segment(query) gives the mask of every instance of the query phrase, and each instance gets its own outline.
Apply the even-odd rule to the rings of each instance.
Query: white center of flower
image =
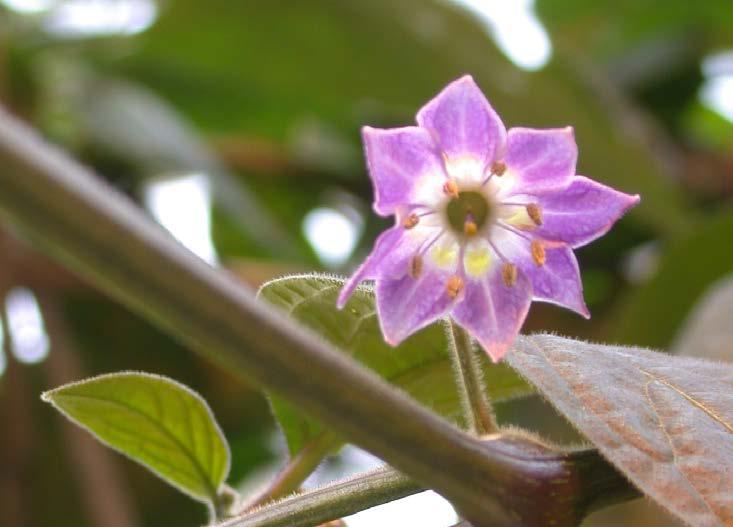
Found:
[[[434,183],[426,189],[432,196],[423,206],[402,219],[404,229],[431,229],[430,241],[419,249],[411,263],[410,276],[417,278],[422,272],[423,260],[439,268],[454,273],[446,286],[448,295],[454,297],[460,294],[464,278],[480,278],[499,264],[503,283],[508,287],[514,286],[517,280],[517,267],[513,260],[516,254],[516,241],[507,244],[507,236],[525,238],[530,242],[530,252],[535,265],[542,266],[545,261],[544,247],[532,238],[530,231],[543,224],[542,211],[530,196],[512,196],[511,192],[515,179],[502,161],[496,162],[486,169],[476,159],[465,157],[453,160],[445,159],[448,176],[437,188]]]

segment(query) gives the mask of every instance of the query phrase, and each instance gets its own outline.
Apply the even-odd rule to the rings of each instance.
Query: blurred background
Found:
[[[281,274],[315,270],[346,274],[366,255],[376,235],[390,223],[370,213],[371,188],[365,172],[359,136],[361,125],[389,127],[411,123],[418,108],[451,80],[471,72],[508,126],[575,127],[580,152],[579,172],[626,192],[642,194],[642,203],[602,239],[578,252],[591,322],[550,305],[534,304],[525,331],[548,330],[597,341],[642,345],[733,361],[733,281],[724,279],[733,268],[733,4],[728,0],[368,0],[0,0],[0,101],[139,204],[177,239],[212,265],[225,267],[253,287]],[[204,509],[129,461],[95,444],[85,433],[67,424],[38,398],[42,390],[99,373],[131,369],[164,374],[193,387],[209,401],[233,448],[232,484],[255,488],[281,465],[286,451],[263,394],[207,363],[39,253],[7,224],[0,231],[0,524],[19,527],[199,525],[205,521]],[[449,505],[429,494],[349,519],[349,526],[448,526],[455,517]],[[524,424],[560,441],[578,439],[539,400],[530,398],[501,408],[501,419]],[[587,525],[675,526],[675,522],[642,500],[591,516]],[[356,449],[349,449],[320,468],[310,485],[374,464],[376,460]]]

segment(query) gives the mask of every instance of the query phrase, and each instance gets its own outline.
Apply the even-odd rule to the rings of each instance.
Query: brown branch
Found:
[[[517,516],[517,525],[536,526],[559,525],[577,525],[589,513],[601,507],[636,497],[638,493],[594,450],[559,452],[540,443],[530,436],[509,434],[486,441],[486,445],[494,449],[507,452],[548,473],[553,472],[558,476],[552,479],[540,478],[533,479],[527,470],[521,484],[533,488],[534,492],[531,501],[526,502],[524,513]],[[413,482],[390,467],[382,468],[295,495],[248,512],[241,516],[222,523],[217,527],[311,527],[318,523],[353,514],[362,510],[424,491],[426,488]],[[495,492],[512,499],[512,488],[496,488]],[[493,525],[493,518],[485,517],[484,524]],[[465,521],[462,526],[471,527]]]

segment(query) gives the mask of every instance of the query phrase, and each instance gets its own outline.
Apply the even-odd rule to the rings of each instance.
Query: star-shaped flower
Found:
[[[371,254],[344,286],[337,303],[342,307],[361,280],[374,279],[379,320],[386,341],[393,345],[447,314],[476,338],[495,362],[508,351],[526,317],[531,300],[551,302],[590,317],[583,298],[578,265],[573,250],[603,235],[624,212],[639,202],[639,197],[625,194],[576,174],[577,149],[572,128],[552,129],[511,128],[508,132],[470,75],[453,82],[417,113],[417,126],[388,129],[363,128],[363,136],[368,167],[375,191],[374,211],[381,216],[395,215],[396,225],[380,235]]]

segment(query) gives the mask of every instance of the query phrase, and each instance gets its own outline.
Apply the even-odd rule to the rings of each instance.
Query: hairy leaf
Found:
[[[645,493],[678,517],[695,526],[733,525],[733,495],[729,477],[733,469],[733,365],[697,359],[676,357],[643,349],[596,345],[548,335],[537,335],[520,339],[508,358],[509,364],[532,382],[549,401],[591,440],[608,459]]]
[[[373,292],[367,287],[359,287],[342,311],[336,309],[336,298],[344,280],[325,276],[304,275],[285,278],[270,282],[261,289],[259,295],[343,350],[410,394],[428,407],[454,421],[461,422],[461,407],[448,354],[445,330],[440,324],[434,324],[412,336],[394,349],[386,344],[379,328],[375,310]],[[307,418],[297,409],[277,397],[272,397],[274,412],[285,433],[291,453],[297,452],[307,443],[324,431],[320,424]],[[506,365],[493,366],[484,360],[486,387],[491,398],[495,401],[510,399],[528,393],[531,388]]]
[[[221,486],[228,474],[230,463],[229,448],[222,433],[205,401],[196,393],[175,381],[155,375],[135,372],[121,372],[97,377],[63,386],[44,393],[42,399],[49,402],[67,417],[90,432],[102,442],[145,466],[169,483],[195,499],[214,502]]]

